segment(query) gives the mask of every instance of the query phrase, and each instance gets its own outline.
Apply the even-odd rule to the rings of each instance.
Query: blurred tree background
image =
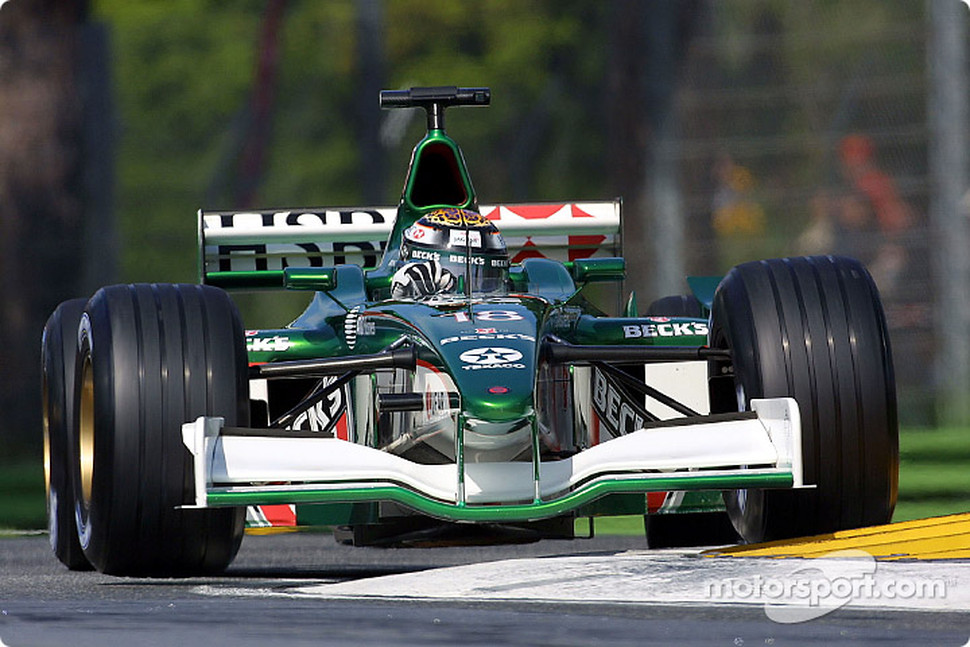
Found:
[[[196,210],[206,208],[396,204],[411,147],[423,132],[423,119],[409,111],[379,112],[377,90],[422,85],[491,86],[494,96],[490,109],[450,111],[448,129],[463,146],[479,195],[486,202],[623,198],[629,279],[643,306],[655,297],[686,291],[683,274],[719,274],[741,260],[796,253],[855,253],[880,272],[900,373],[902,417],[924,425],[936,421],[934,286],[930,264],[918,261],[939,237],[927,218],[934,182],[928,169],[929,4],[907,0],[806,0],[666,0],[662,1],[496,0],[463,3],[450,0],[237,0],[12,0],[0,8],[0,238],[3,254],[0,372],[0,453],[36,453],[40,442],[39,335],[46,317],[58,302],[111,282],[197,280]],[[292,304],[240,299],[268,323],[285,322]],[[904,215],[886,230],[882,214],[890,200]]]

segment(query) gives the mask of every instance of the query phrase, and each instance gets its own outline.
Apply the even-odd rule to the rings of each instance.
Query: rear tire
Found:
[[[72,444],[74,458],[72,467],[78,534],[86,558],[100,571],[111,574],[165,576],[221,572],[235,556],[242,537],[245,509],[183,509],[178,506],[194,502],[191,454],[182,444],[181,425],[204,415],[224,417],[228,426],[246,426],[249,422],[247,364],[242,325],[235,307],[223,291],[206,286],[140,284],[103,287],[89,302],[79,325],[76,387],[79,418]]]
[[[44,328],[42,346],[42,385],[45,476],[49,537],[52,550],[59,561],[72,570],[91,570],[91,565],[85,557],[79,543],[75,521],[73,488],[71,484],[69,464],[68,433],[74,417],[73,399],[78,325],[87,299],[76,299],[61,303],[50,316]]]
[[[746,490],[725,493],[725,502],[734,525],[745,541],[754,542],[830,532],[890,522],[896,499],[899,456],[894,372],[884,314],[875,285],[867,271],[857,260],[835,257],[803,257],[746,263],[733,268],[719,285],[712,308],[711,347],[731,349],[732,366],[713,364],[710,383],[712,412],[746,410],[751,399],[762,397],[793,397],[798,403],[801,417],[805,482],[817,485],[813,490]]]

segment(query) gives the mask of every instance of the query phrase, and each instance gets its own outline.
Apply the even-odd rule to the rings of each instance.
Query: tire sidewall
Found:
[[[95,302],[82,316],[78,329],[78,337],[75,388],[75,401],[78,405],[78,421],[74,426],[72,445],[75,457],[80,458],[81,424],[82,411],[80,409],[86,369],[91,371],[91,378],[95,380],[93,411],[89,412],[98,422],[97,432],[94,436],[90,498],[86,500],[83,494],[81,466],[78,460],[72,462],[72,479],[75,496],[75,521],[79,542],[86,556],[99,570],[104,568],[104,556],[96,549],[106,543],[107,524],[98,522],[102,509],[99,493],[113,487],[111,466],[105,459],[111,454],[113,443],[113,412],[110,380],[111,372],[104,369],[104,359],[97,356],[94,351],[95,347],[102,349],[101,345],[95,344],[93,329],[89,312],[94,312]],[[106,343],[103,350],[108,351]]]
[[[62,563],[72,570],[88,570],[91,566],[84,556],[78,541],[75,520],[73,488],[70,466],[70,429],[74,421],[74,390],[77,330],[87,299],[73,299],[62,303],[55,309],[45,326],[42,339],[42,377],[44,429],[45,476],[48,528],[52,551]]]

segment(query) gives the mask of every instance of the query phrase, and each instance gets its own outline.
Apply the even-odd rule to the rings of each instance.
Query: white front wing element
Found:
[[[644,479],[652,475],[665,478],[698,476],[698,472],[715,475],[752,472],[791,473],[794,487],[803,487],[800,420],[797,403],[789,398],[752,400],[757,418],[697,423],[645,429],[602,443],[564,460],[540,462],[537,488],[533,462],[465,463],[464,488],[459,487],[458,466],[419,464],[379,450],[331,438],[319,438],[246,435],[220,435],[224,419],[203,417],[182,426],[183,441],[194,457],[196,507],[206,507],[209,487],[234,491],[257,490],[272,482],[272,489],[316,490],[398,486],[442,502],[462,504],[509,503],[551,499],[598,480]]]

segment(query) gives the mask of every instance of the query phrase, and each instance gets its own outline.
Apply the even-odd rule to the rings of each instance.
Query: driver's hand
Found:
[[[398,269],[392,277],[391,286],[391,296],[396,299],[405,298],[418,298],[429,295],[452,291],[456,284],[456,277],[437,261],[427,260],[408,264]]]

